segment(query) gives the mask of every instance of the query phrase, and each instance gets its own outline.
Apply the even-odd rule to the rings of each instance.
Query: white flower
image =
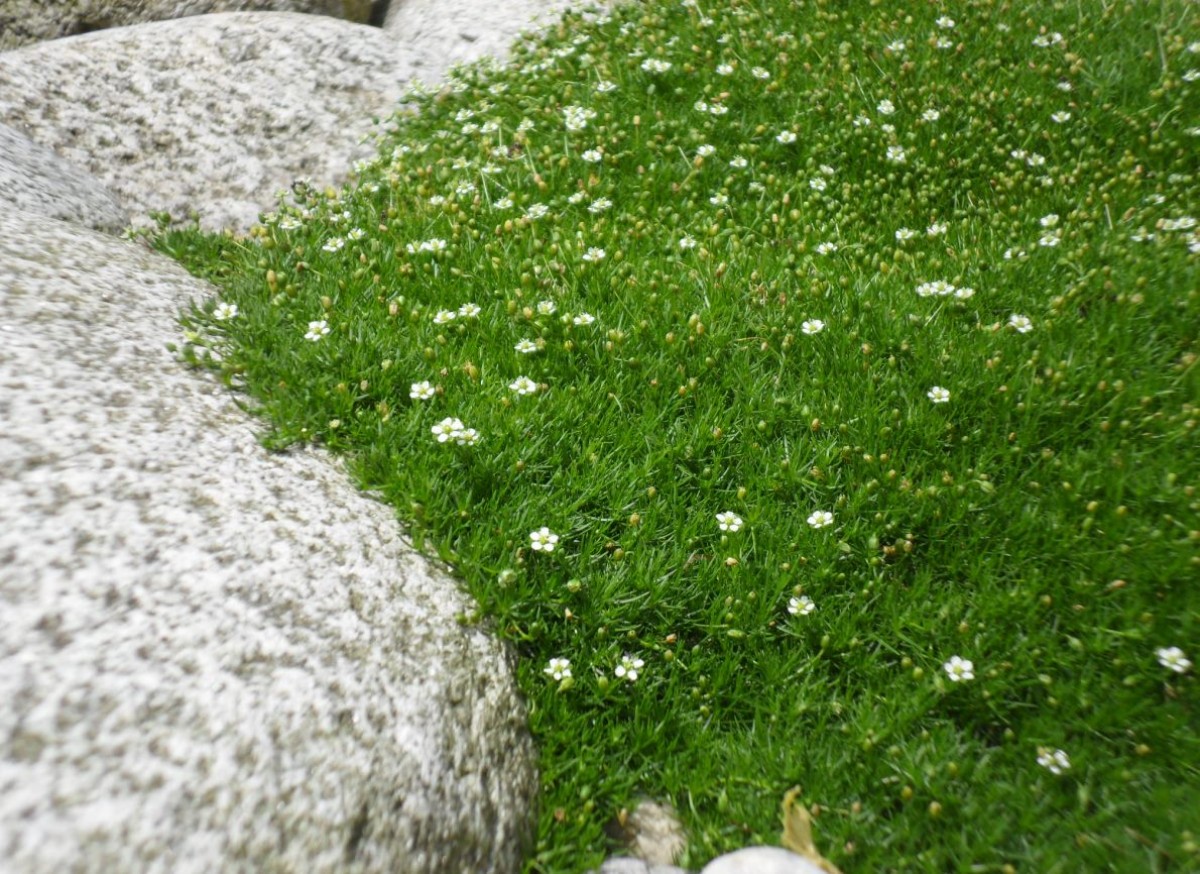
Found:
[[[213,318],[220,321],[225,321],[234,319],[238,314],[239,310],[236,303],[221,302],[213,309]]]
[[[935,122],[940,119],[940,111],[931,108],[924,111],[922,115],[923,120],[930,123]]]
[[[892,115],[896,110],[895,106],[891,100],[885,99],[879,102],[877,106],[877,111],[884,116]]]
[[[345,244],[345,239],[338,237],[334,237],[327,241],[322,247],[325,252],[336,252],[343,248]]]
[[[776,136],[777,141],[782,144],[790,144],[795,142],[798,136],[793,132],[789,130],[784,130]]]
[[[770,72],[761,67],[753,67],[750,72],[753,77],[762,80],[769,80],[771,76]]]
[[[458,445],[474,445],[479,440],[479,434],[477,430],[473,428],[463,428],[453,435],[455,440]]]
[[[644,665],[644,661],[640,658],[623,655],[620,664],[615,668],[614,673],[616,677],[626,679],[631,683],[636,682],[639,676],[639,672]]]
[[[553,300],[543,300],[538,302],[536,308],[539,315],[550,315],[556,312],[557,307]]]
[[[944,223],[939,223],[935,222],[928,227],[926,232],[928,236],[937,236],[946,234],[948,230],[948,226]]]
[[[596,117],[595,110],[574,105],[570,105],[563,108],[565,126],[568,131],[576,132],[586,128],[588,121]],[[529,129],[518,126],[518,131]]]
[[[514,391],[519,395],[526,395],[535,393],[538,388],[537,384],[531,379],[523,375],[520,376],[509,385],[510,390]]]
[[[730,160],[729,166],[735,169],[743,169],[747,167],[749,162],[745,157],[739,155]]]
[[[278,226],[281,230],[288,231],[299,229],[302,225],[302,222],[298,219],[292,216],[288,216],[281,219]]]
[[[722,193],[718,193],[710,197],[710,203],[715,206],[721,207],[728,203],[728,196]]]
[[[1192,662],[1186,658],[1182,650],[1178,647],[1173,646],[1171,647],[1157,649],[1155,653],[1160,665],[1172,671],[1182,674],[1188,671],[1192,666]]]
[[[448,310],[440,310],[433,316],[433,323],[440,325],[448,323],[454,320],[457,316],[456,311]]]
[[[743,526],[743,520],[733,512],[726,511],[716,514],[716,518],[718,522],[720,530],[727,532],[737,532]]]
[[[797,597],[791,597],[788,602],[787,609],[790,615],[808,615],[815,611],[815,603],[807,596],[799,596]]]
[[[494,206],[496,209],[503,210],[511,209],[514,205],[514,203],[511,197],[505,196],[495,202]]]
[[[591,149],[582,153],[581,157],[585,162],[594,163],[599,163],[603,158],[603,153],[598,149]]]
[[[953,296],[959,300],[966,300],[974,296],[975,290],[970,287],[960,287],[955,289]]]
[[[697,244],[696,240],[689,236],[685,236],[680,239],[678,245],[681,250],[690,250],[695,248]]]
[[[869,127],[872,123],[871,119],[865,115],[859,115],[854,118],[852,123],[856,127]]]
[[[814,190],[820,192],[826,191],[827,183],[825,179],[819,177],[815,177],[809,180],[809,187]]]
[[[596,320],[594,316],[588,313],[584,312],[574,316],[572,320],[573,324],[580,327],[592,325]]]
[[[432,398],[435,393],[435,387],[428,381],[423,381],[412,383],[410,387],[410,398],[417,400],[426,400]]]
[[[819,529],[831,525],[834,520],[833,514],[829,511],[819,510],[814,512],[807,518],[807,522],[813,529]]]
[[[556,681],[561,681],[572,676],[569,659],[563,658],[551,658],[543,673],[550,677]]]
[[[431,427],[431,431],[439,443],[445,443],[451,440],[456,440],[464,430],[464,426],[461,420],[452,417],[448,417]]]
[[[943,666],[948,678],[953,682],[957,682],[974,679],[974,666],[972,661],[963,659],[960,656],[956,655],[950,658]]]
[[[820,255],[827,255],[837,251],[838,247],[836,243],[830,242],[822,242],[815,247],[815,251]]]
[[[916,236],[916,231],[913,230],[906,227],[902,227],[895,232],[895,238],[897,241],[902,243],[912,239]]]
[[[366,232],[360,228],[352,228],[347,234],[348,239],[356,241],[362,239],[366,236]]]
[[[917,285],[916,292],[919,297],[939,296],[948,296],[954,293],[956,287],[950,283],[943,280],[934,280]]]
[[[600,213],[608,209],[612,206],[612,202],[606,198],[599,198],[591,203],[588,208],[591,213],[596,214]]]
[[[886,51],[897,54],[904,52],[906,49],[906,42],[898,39],[893,41],[886,46]]]
[[[938,386],[933,386],[927,393],[927,397],[935,404],[947,403],[950,399],[950,392],[945,388]]]
[[[594,262],[598,262],[604,259],[606,254],[604,249],[595,247],[589,247],[585,253],[581,256],[581,260],[591,263]]]
[[[947,16],[944,15],[936,19],[935,23],[939,28],[946,29],[953,29],[955,26],[955,21]]]
[[[526,210],[526,218],[530,220],[536,220],[542,218],[548,213],[549,209],[546,205],[538,203],[530,205]]]
[[[1058,111],[1050,115],[1051,120],[1060,124],[1070,120],[1071,114],[1065,111]]]
[[[531,354],[539,350],[538,349],[537,345],[532,341],[526,338],[519,341],[514,347],[515,351],[522,354]]]
[[[892,163],[906,163],[906,153],[904,147],[897,145],[891,145],[887,147],[886,160]]]
[[[726,62],[717,66],[715,71],[719,75],[726,76],[731,75],[734,71],[734,67]]]
[[[1070,760],[1066,752],[1060,749],[1052,750],[1045,747],[1038,747],[1037,763],[1048,770],[1055,776],[1059,776],[1071,768]]]
[[[600,93],[609,93],[616,90],[618,86],[616,83],[606,80],[602,80],[595,85],[595,90]]]
[[[1019,333],[1027,333],[1033,329],[1033,323],[1027,316],[1019,314],[1011,314],[1008,320],[1008,327],[1012,328]]]
[[[554,551],[556,545],[559,540],[559,536],[553,532],[547,527],[544,526],[539,529],[530,533],[531,548],[535,551],[539,551],[549,553]]]
[[[641,63],[641,70],[652,73],[664,73],[670,70],[672,66],[671,62],[655,58],[649,58]]]
[[[473,319],[478,317],[482,309],[476,303],[466,303],[459,307],[457,315],[463,318]]]
[[[331,331],[326,320],[309,321],[307,331],[305,335],[305,339],[315,342],[320,340]]]
[[[703,157],[710,157],[716,153],[716,148],[710,144],[701,144],[696,151],[698,156]]]
[[[802,322],[801,327],[802,333],[809,335],[814,335],[822,331],[825,327],[825,323],[819,319],[810,319]]]

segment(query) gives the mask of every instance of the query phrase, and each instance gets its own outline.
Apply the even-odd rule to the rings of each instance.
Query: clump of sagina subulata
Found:
[[[1197,866],[1200,702],[1192,662],[1200,649],[1197,338],[1200,334],[1200,36],[1192,3],[924,4],[690,0],[626,5],[601,16],[572,15],[501,70],[468,67],[381,128],[378,153],[342,191],[299,186],[246,238],[167,232],[157,243],[222,289],[184,317],[183,355],[216,369],[266,416],[268,447],[315,442],[345,455],[357,480],[390,500],[417,545],[451,564],[480,605],[463,623],[486,623],[513,646],[541,757],[543,800],[529,871],[581,871],[611,852],[604,826],[641,795],[671,802],[686,820],[691,867],[723,851],[775,839],[779,797],[799,783],[828,856],[845,871],[1182,870]]]

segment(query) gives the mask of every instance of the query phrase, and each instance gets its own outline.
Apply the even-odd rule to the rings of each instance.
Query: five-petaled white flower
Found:
[[[236,303],[221,302],[214,308],[213,315],[214,318],[221,321],[231,320],[237,316],[239,311]]]
[[[1192,662],[1186,658],[1184,653],[1179,647],[1173,646],[1172,647],[1160,648],[1155,651],[1156,656],[1161,666],[1180,674],[1187,672],[1192,666]]]
[[[809,335],[814,335],[822,331],[825,327],[825,323],[819,319],[811,319],[802,322],[801,327],[802,333]]]
[[[581,256],[581,260],[591,263],[600,261],[604,259],[606,255],[606,253],[604,249],[596,247],[589,247],[585,253]]]
[[[439,325],[446,324],[454,320],[457,316],[457,312],[452,310],[440,310],[433,316],[433,323]]]
[[[553,532],[547,527],[544,526],[539,529],[530,533],[531,548],[535,551],[550,553],[554,551],[556,545],[559,540],[559,536]]]
[[[637,681],[640,671],[644,665],[644,661],[640,658],[626,655],[622,656],[620,664],[615,668],[614,673],[616,677],[625,679],[632,683]]]
[[[775,137],[777,141],[782,144],[793,144],[797,139],[797,135],[793,132],[789,130],[784,130]]]
[[[1060,749],[1052,750],[1046,747],[1038,747],[1037,763],[1048,770],[1055,776],[1059,776],[1072,767],[1067,753]]]
[[[326,320],[309,321],[307,331],[305,335],[305,339],[315,342],[320,340],[331,331]]]
[[[559,681],[572,677],[569,658],[550,658],[548,665],[543,672],[554,680]]]
[[[527,338],[519,341],[514,347],[515,351],[522,354],[532,354],[538,350],[537,344]]]
[[[476,303],[465,303],[458,309],[458,316],[464,318],[473,319],[478,317],[482,309]]]
[[[950,399],[950,392],[945,388],[938,386],[934,386],[927,392],[927,396],[934,404],[947,403]]]
[[[578,314],[573,317],[572,321],[574,325],[582,327],[591,325],[596,321],[595,317],[588,313],[584,312]]]
[[[727,511],[716,514],[716,518],[718,522],[720,530],[730,532],[737,532],[743,526],[743,520],[733,512]]]
[[[509,385],[510,390],[514,391],[519,395],[526,395],[535,393],[538,388],[537,384],[531,378],[521,375]]]
[[[411,384],[410,391],[410,398],[418,400],[426,400],[432,398],[435,393],[435,387],[428,381],[421,381]]]
[[[430,428],[438,443],[445,443],[451,440],[457,440],[459,436],[464,430],[464,426],[461,420],[453,417],[447,417]]]
[[[807,519],[807,523],[816,530],[831,525],[834,520],[833,514],[829,511],[819,510],[813,512]]]
[[[883,99],[877,104],[877,111],[883,115],[891,115],[896,111],[895,106],[891,100]]]
[[[787,607],[789,614],[802,616],[811,614],[815,609],[815,603],[807,596],[796,596],[789,599]]]
[[[1008,321],[1008,326],[1012,328],[1019,333],[1027,333],[1033,329],[1033,323],[1027,316],[1019,314],[1011,314]]]
[[[953,655],[943,666],[948,678],[953,682],[957,682],[974,679],[974,663],[957,655]]]
[[[537,307],[537,312],[542,315],[552,315],[557,309],[555,302],[547,299],[538,302]]]

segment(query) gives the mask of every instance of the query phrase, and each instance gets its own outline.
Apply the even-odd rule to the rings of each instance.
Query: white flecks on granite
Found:
[[[0,123],[0,203],[14,209],[48,216],[110,233],[118,233],[128,224],[128,218],[113,194],[91,175],[60,158],[49,148],[35,143],[19,131]]]
[[[134,244],[48,218],[7,210],[0,217],[0,582],[0,868],[21,874],[72,871],[123,874],[210,872],[506,872],[518,870],[530,835],[536,780],[532,746],[506,654],[495,638],[454,621],[472,602],[401,540],[392,511],[356,490],[339,465],[318,451],[269,454],[256,443],[254,423],[215,380],[185,369],[164,346],[177,337],[176,308],[213,292],[168,259]]]

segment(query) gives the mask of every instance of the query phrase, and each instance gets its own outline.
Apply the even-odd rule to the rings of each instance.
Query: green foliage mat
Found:
[[[1190,662],[1200,651],[1197,338],[1200,334],[1200,41],[1194,3],[917,3],[692,1],[624,6],[601,18],[574,15],[500,71],[470,67],[381,127],[379,154],[340,192],[301,185],[246,238],[165,231],[156,243],[223,290],[184,318],[186,358],[221,372],[270,421],[267,446],[313,441],[345,455],[359,481],[392,501],[418,546],[449,561],[480,605],[463,623],[486,623],[514,646],[541,758],[544,800],[529,871],[584,871],[612,851],[604,827],[642,794],[674,803],[690,832],[689,866],[748,843],[777,841],[779,798],[799,783],[821,847],[845,871],[1182,871],[1200,868],[1200,694]]]

